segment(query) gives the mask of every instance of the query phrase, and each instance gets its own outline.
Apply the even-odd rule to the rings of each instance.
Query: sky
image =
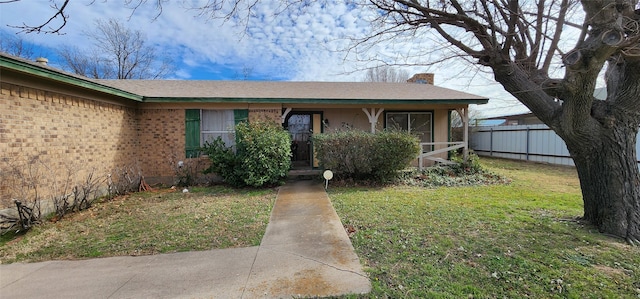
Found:
[[[233,18],[228,20],[216,19],[201,15],[193,8],[207,3],[203,0],[173,0],[165,3],[159,16],[151,0],[134,11],[119,0],[71,0],[67,8],[68,21],[61,34],[18,33],[19,37],[33,46],[35,57],[47,57],[51,66],[60,67],[56,57],[56,49],[68,44],[82,49],[92,47],[85,34],[97,20],[117,19],[130,28],[141,31],[149,42],[174,61],[176,69],[169,79],[194,80],[263,80],[286,81],[362,81],[367,68],[385,63],[403,65],[396,68],[405,70],[410,74],[428,72],[435,74],[435,85],[491,98],[488,104],[471,107],[485,117],[522,113],[529,111],[492,79],[492,75],[462,60],[450,60],[433,65],[428,65],[448,55],[447,45],[440,42],[428,32],[405,38],[354,47],[354,40],[367,36],[372,30],[372,12],[346,5],[340,1],[328,1],[325,5],[315,4],[301,12],[273,15],[280,10],[277,1],[263,1],[256,7],[250,20]],[[62,4],[62,0],[24,0],[7,4],[0,4],[0,32],[15,35],[19,30],[9,26],[40,25],[53,15],[52,3]]]

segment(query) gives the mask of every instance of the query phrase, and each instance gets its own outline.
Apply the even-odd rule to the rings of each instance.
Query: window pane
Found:
[[[235,135],[232,131],[228,133],[202,133],[203,145],[205,141],[213,142],[211,141],[215,140],[217,137],[221,137],[227,147],[231,147],[235,145]]]
[[[201,132],[202,136],[201,141],[203,146],[205,141],[210,141],[214,140],[218,137],[221,137],[227,147],[231,147],[235,145],[235,127],[234,110],[202,110],[201,124]]]
[[[234,131],[235,122],[234,121],[234,115],[233,110],[202,110],[202,131]]]
[[[431,113],[410,113],[410,120],[411,128],[410,132],[418,136],[422,142],[431,142]]]
[[[292,138],[292,141],[306,142],[311,134],[310,132],[311,126],[311,115],[302,115],[294,114],[289,118],[288,123],[288,130]]]
[[[392,129],[408,131],[408,114],[406,113],[387,113],[387,122],[386,127]]]

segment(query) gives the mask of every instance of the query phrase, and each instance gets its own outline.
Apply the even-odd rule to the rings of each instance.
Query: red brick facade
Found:
[[[185,159],[185,113],[184,109],[140,109],[138,112],[138,122],[137,126],[139,146],[137,157],[144,172],[144,176],[152,179],[161,177],[174,176],[173,166],[179,161]]]
[[[25,174],[30,172],[30,181],[37,181],[39,197],[45,197],[68,186],[73,186],[85,179],[90,172],[105,186],[108,173],[124,169],[139,172],[146,177],[173,177],[170,159],[184,159],[184,110],[175,109],[159,110],[144,110],[55,92],[45,91],[3,82],[1,86],[0,102],[0,199],[5,206],[13,198],[21,198],[23,178],[10,170],[20,169]],[[73,178],[71,182],[66,182],[69,177]]]

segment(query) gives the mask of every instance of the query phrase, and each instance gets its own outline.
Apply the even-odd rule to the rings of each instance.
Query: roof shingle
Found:
[[[313,99],[360,100],[364,99],[373,100],[485,100],[488,98],[427,84],[351,82],[303,82],[281,81],[225,81],[181,80],[93,80],[98,83],[147,97],[156,98],[180,98],[255,99]]]

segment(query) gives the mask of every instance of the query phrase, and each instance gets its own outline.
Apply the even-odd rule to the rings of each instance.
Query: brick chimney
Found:
[[[432,73],[420,73],[413,75],[409,80],[408,78],[407,83],[429,84],[433,85],[434,83],[434,74]]]

